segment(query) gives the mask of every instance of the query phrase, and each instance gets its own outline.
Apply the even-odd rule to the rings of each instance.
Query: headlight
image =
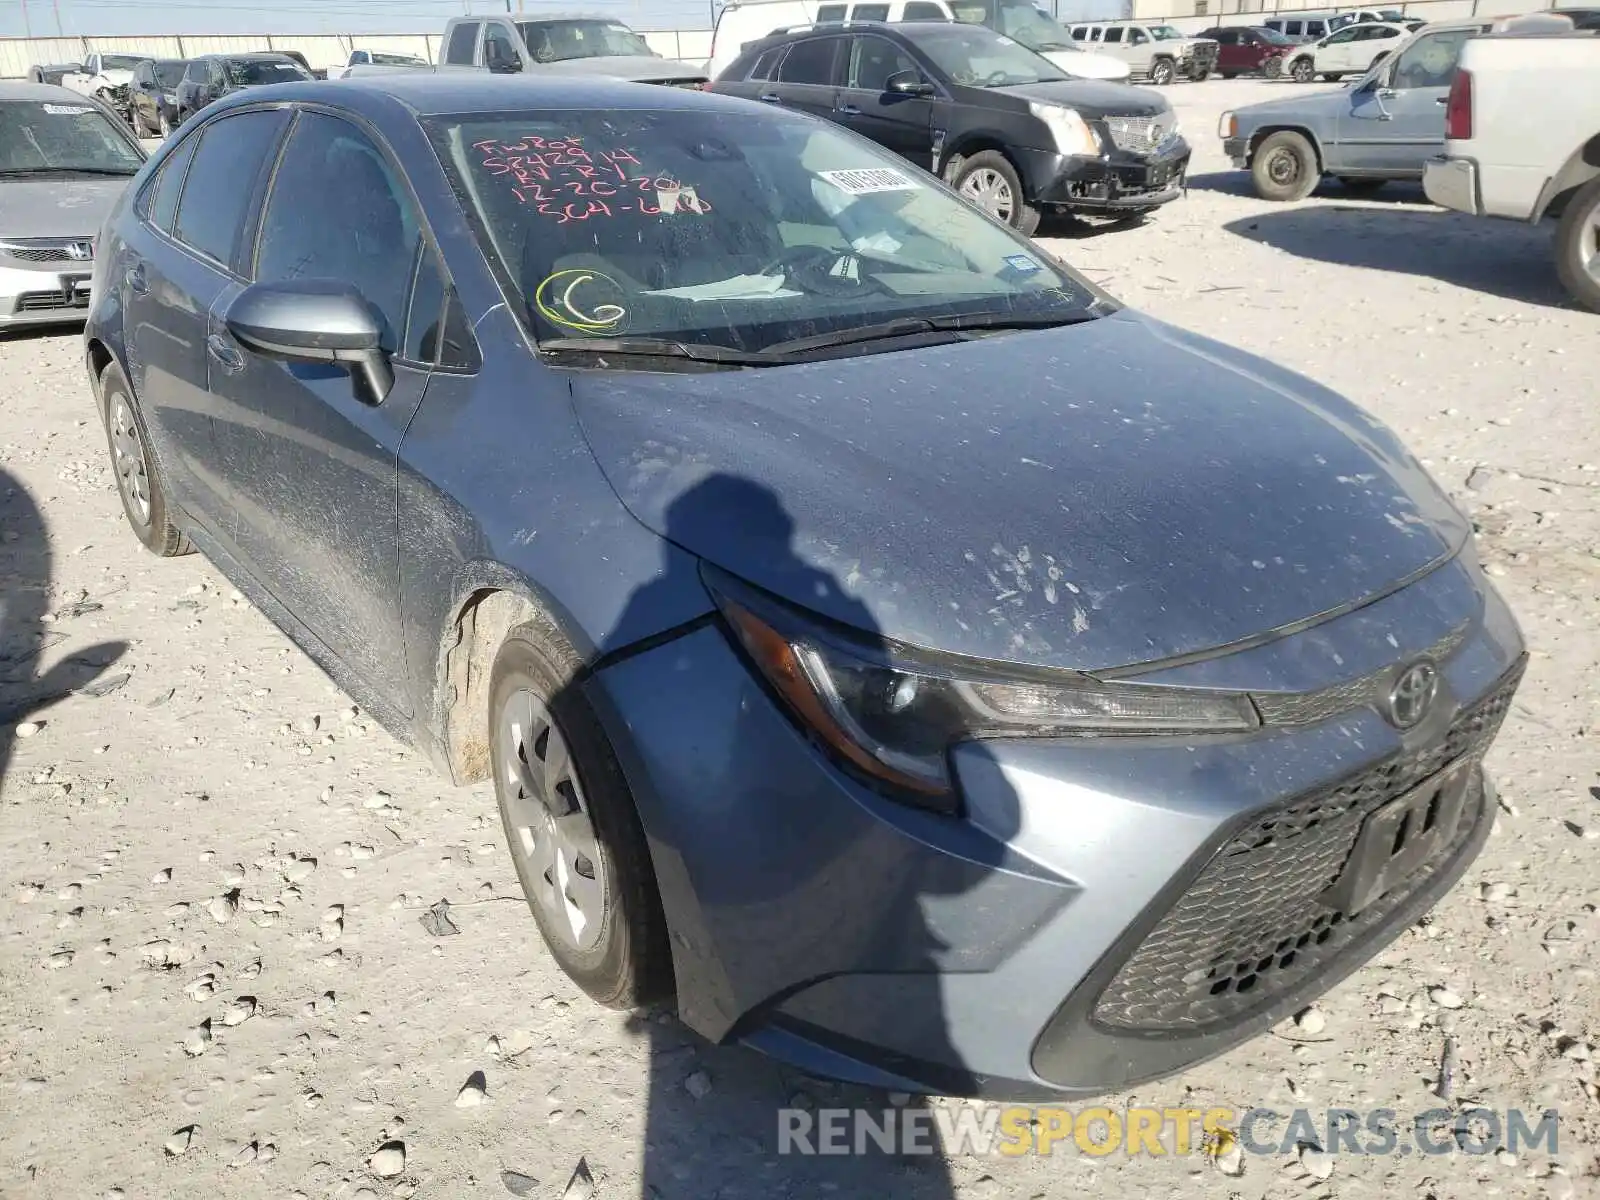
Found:
[[[947,753],[957,743],[984,737],[1214,733],[1250,730],[1260,725],[1253,703],[1241,694],[1127,684],[1105,684],[1075,672],[1038,670],[928,655],[825,624],[707,567],[705,580],[742,648],[800,725],[844,762],[904,798],[941,811],[954,811],[957,804]]]
[[[1055,104],[1030,102],[1029,107],[1031,113],[1045,124],[1050,131],[1058,152],[1064,155],[1079,155],[1098,156],[1103,152],[1098,136],[1076,110]]]
[[[1230,111],[1225,111],[1220,117],[1218,130],[1219,136],[1224,139],[1229,139],[1237,136],[1237,124],[1236,115]]]

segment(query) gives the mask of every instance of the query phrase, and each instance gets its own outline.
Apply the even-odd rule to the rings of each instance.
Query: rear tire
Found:
[[[1314,148],[1305,136],[1293,131],[1279,131],[1268,136],[1256,149],[1251,160],[1252,177],[1258,194],[1265,199],[1281,202],[1302,200],[1313,191],[1320,179],[1320,168]]]
[[[1176,66],[1172,59],[1163,57],[1157,59],[1152,62],[1149,73],[1150,82],[1156,86],[1167,86],[1173,83],[1176,72]]]
[[[1324,81],[1331,82],[1336,82],[1343,78],[1343,72],[1324,72],[1321,77]]]
[[[999,151],[985,150],[966,158],[952,159],[946,170],[946,179],[950,186],[970,204],[1003,221],[1025,236],[1032,236],[1038,226],[1041,214],[1038,209],[1025,203],[1020,177],[1011,163]]]
[[[1226,81],[1235,79],[1238,75],[1238,72],[1221,71],[1223,72],[1219,72],[1221,78]]]
[[[1211,74],[1211,67],[1203,67],[1194,69],[1189,73],[1189,77],[1192,82],[1199,83],[1204,82]]]
[[[141,544],[159,557],[174,557],[192,552],[187,536],[171,521],[162,473],[144,421],[121,368],[114,363],[108,366],[100,378],[101,411],[118,492],[130,527]]]
[[[670,945],[652,863],[637,811],[603,726],[575,679],[583,663],[549,618],[540,618],[510,631],[492,667],[489,707],[490,761],[498,804],[516,872],[547,948],[562,970],[596,1002],[617,1009],[638,1008],[671,995]]]
[[[171,121],[163,109],[158,115],[158,134],[164,140],[170,137],[173,131],[173,126]]]
[[[1556,273],[1563,286],[1578,303],[1591,310],[1600,312],[1600,177],[1580,189],[1569,201],[1558,226],[1555,242]]]

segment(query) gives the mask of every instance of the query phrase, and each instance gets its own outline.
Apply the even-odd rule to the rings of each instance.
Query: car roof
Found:
[[[275,51],[242,51],[240,52],[215,52],[198,55],[195,59],[183,61],[195,61],[205,59],[232,60],[247,60],[286,59],[294,61],[287,52]]]
[[[85,96],[62,86],[21,81],[0,81],[0,100],[54,102],[65,100],[76,105],[81,105],[87,102]]]
[[[207,111],[272,100],[339,105],[355,109],[395,101],[419,117],[448,114],[477,114],[531,110],[615,109],[718,112],[748,117],[759,114],[781,115],[726,95],[655,84],[634,83],[600,76],[560,75],[547,78],[529,74],[496,75],[466,70],[445,70],[434,72],[406,72],[351,76],[337,81],[311,80],[253,88],[208,107]]]

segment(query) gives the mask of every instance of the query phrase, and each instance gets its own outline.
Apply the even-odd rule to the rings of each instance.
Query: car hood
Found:
[[[1092,79],[1076,79],[984,89],[997,94],[1013,96],[1026,101],[1037,101],[1065,105],[1078,111],[1082,116],[1092,119],[1109,115],[1128,116],[1158,116],[1171,110],[1165,99],[1141,87]]]
[[[596,56],[594,57],[536,64],[534,70],[589,75],[600,75],[638,82],[653,82],[667,80],[691,79],[700,80],[707,77],[702,69],[686,62],[638,55]]]
[[[54,178],[0,180],[0,238],[49,237],[92,237],[97,235],[115,203],[133,177],[123,178],[66,179]]]
[[[864,611],[882,636],[955,654],[1085,671],[1134,664],[1225,646],[1380,595],[1454,552],[1467,534],[1462,516],[1391,433],[1340,396],[1271,363],[1127,311],[1080,326],[1002,335],[948,346],[767,369],[701,374],[574,373],[575,408],[598,462],[629,511],[648,528],[719,567],[834,620],[859,624]],[[699,501],[726,488],[692,494],[710,476],[741,477],[782,507],[778,520]],[[830,573],[838,585],[819,596],[818,571]]]
[[[1259,103],[1232,110],[1235,117],[1242,120],[1273,119],[1282,116],[1292,116],[1299,119],[1325,111],[1338,112],[1350,104],[1349,91],[1341,89],[1336,91],[1294,96]]]

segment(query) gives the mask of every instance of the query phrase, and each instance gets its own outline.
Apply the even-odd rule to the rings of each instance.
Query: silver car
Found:
[[[1222,114],[1218,131],[1235,166],[1251,170],[1256,192],[1267,200],[1296,201],[1310,194],[1324,175],[1332,175],[1353,192],[1372,192],[1390,180],[1421,180],[1425,163],[1444,151],[1445,106],[1463,43],[1493,26],[1488,20],[1432,24],[1422,29],[1348,87],[1270,101]]]
[[[87,314],[96,235],[131,178],[141,169],[146,156],[125,125],[101,104],[62,87],[43,84],[0,82],[0,328],[79,321]]]

